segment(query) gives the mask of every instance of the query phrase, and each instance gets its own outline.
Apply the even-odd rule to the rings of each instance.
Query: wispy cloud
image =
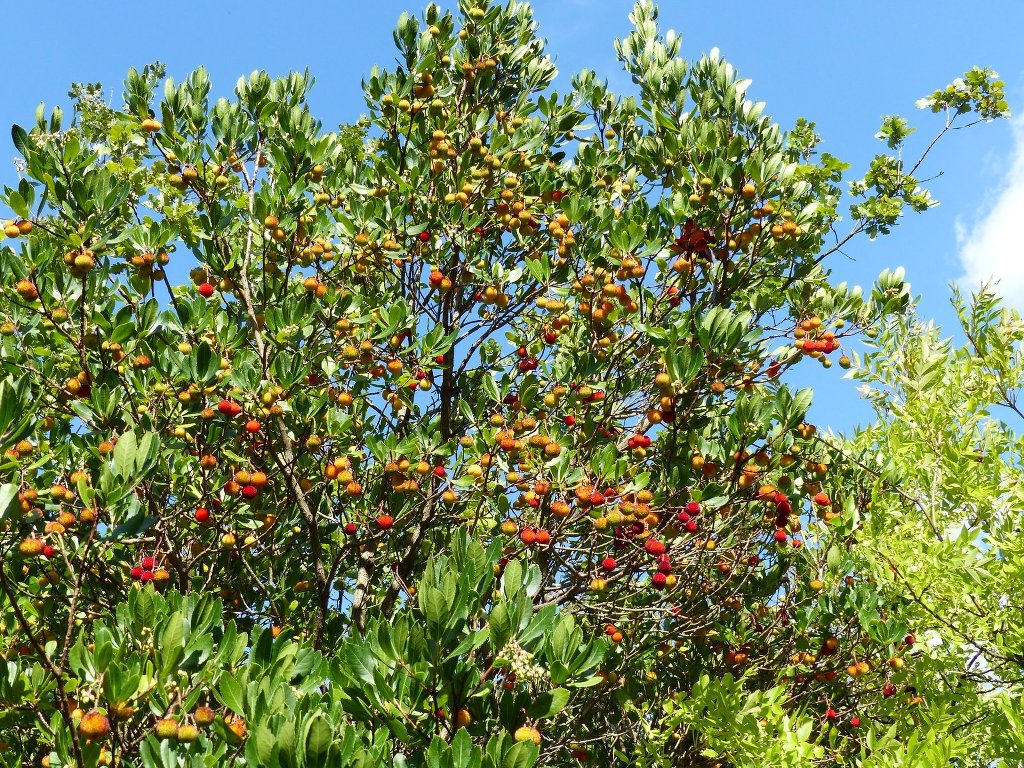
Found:
[[[996,291],[1010,303],[1018,307],[1024,307],[1024,187],[1024,116],[1012,120],[1014,142],[1003,179],[976,220],[966,223],[961,220],[957,222],[957,236],[962,274],[956,281],[966,289],[973,289],[988,280],[998,280]]]

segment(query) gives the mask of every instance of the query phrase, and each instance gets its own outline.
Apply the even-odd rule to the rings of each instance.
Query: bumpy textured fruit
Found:
[[[101,712],[97,710],[92,710],[84,715],[79,725],[79,733],[84,737],[93,741],[99,741],[105,739],[110,735],[111,727],[109,719]]]
[[[541,741],[541,734],[536,728],[524,725],[520,727],[515,731],[514,736],[515,740],[521,742],[532,741],[535,745],[540,745]]]

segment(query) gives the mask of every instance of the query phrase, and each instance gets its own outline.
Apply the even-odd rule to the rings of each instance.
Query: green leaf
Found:
[[[502,761],[502,768],[530,768],[536,761],[539,751],[539,747],[531,742],[516,742],[505,754]]]
[[[163,675],[169,674],[179,660],[182,650],[184,636],[185,620],[184,615],[178,610],[170,616],[161,636],[160,644],[161,664]]]
[[[118,440],[113,453],[115,474],[123,480],[131,477],[134,473],[137,448],[137,440],[134,432],[128,431],[123,434]]]
[[[568,701],[570,696],[569,691],[565,688],[555,688],[536,697],[529,707],[528,711],[531,717],[535,719],[549,717],[556,714],[564,708]]]
[[[235,713],[240,714],[244,714],[244,693],[241,684],[229,673],[224,673],[219,680],[217,690],[217,697],[219,701]]]
[[[8,513],[14,508],[14,504],[18,497],[19,489],[17,485],[11,484],[0,485],[0,520],[5,519]]]
[[[495,604],[490,613],[489,620],[490,645],[492,650],[495,654],[500,653],[511,637],[512,633],[512,626],[506,602],[502,600]]]
[[[518,592],[522,585],[523,568],[521,563],[517,560],[511,560],[506,564],[503,576],[502,586],[502,590],[506,597],[511,599]]]
[[[16,124],[12,126],[12,139],[15,146],[23,156],[28,156],[30,149],[29,136],[25,130]]]
[[[332,729],[330,725],[322,714],[317,714],[310,721],[305,730],[305,751],[307,760],[318,760],[325,756],[332,742]]]
[[[474,750],[479,751],[474,745],[467,729],[460,727],[451,743],[452,761],[454,768],[466,768],[471,761]]]

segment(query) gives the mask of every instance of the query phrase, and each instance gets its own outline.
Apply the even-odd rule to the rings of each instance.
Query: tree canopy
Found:
[[[1015,438],[977,413],[1017,386],[1020,319],[996,321],[990,298],[968,324],[988,363],[919,332],[902,270],[886,270],[867,291],[830,280],[829,259],[853,237],[887,235],[902,215],[934,204],[917,175],[934,141],[909,162],[910,123],[890,115],[878,134],[887,147],[858,179],[841,160],[820,151],[813,121],[781,130],[718,52],[689,61],[649,0],[635,4],[631,32],[615,46],[636,95],[614,95],[596,72],[579,72],[563,94],[527,3],[462,0],[455,14],[433,6],[397,22],[395,67],[366,76],[366,119],[328,132],[307,109],[310,74],[243,76],[230,98],[217,98],[202,67],[178,84],[157,64],[128,72],[121,109],[109,108],[99,85],[75,85],[70,121],[57,109],[12,132],[21,177],[2,194],[11,213],[0,261],[0,765],[528,767],[533,765],[880,766],[970,765],[1021,753],[1015,703],[1021,638],[1014,623],[1019,535],[1013,527]],[[898,393],[878,406],[904,412],[844,441],[806,422],[812,391],[798,387],[802,366],[859,363],[851,343],[866,335],[878,346],[857,374]],[[921,102],[941,117],[934,135],[1007,113],[1000,80],[977,68]],[[979,436],[986,482],[972,486],[959,460]],[[949,538],[969,502],[992,541],[979,548],[974,518]],[[979,573],[998,573],[998,586],[978,597]],[[939,651],[918,641],[929,631],[946,640]]]

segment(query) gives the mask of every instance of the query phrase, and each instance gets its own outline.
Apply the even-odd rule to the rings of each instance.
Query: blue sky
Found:
[[[857,3],[822,0],[791,0],[774,4],[661,1],[661,22],[683,34],[683,54],[692,57],[716,47],[753,83],[750,93],[786,128],[800,115],[815,121],[826,140],[823,149],[851,162],[858,171],[883,145],[872,138],[883,114],[902,112],[921,128],[915,138],[926,142],[941,118],[913,109],[914,102],[974,65],[996,68],[1005,81],[1012,110],[1024,112],[1024,48],[1017,39],[1024,24],[1024,4],[1017,0],[987,0],[967,6],[951,0],[866,0]],[[201,63],[209,70],[216,94],[229,96],[239,75],[266,68],[273,76],[308,67],[318,80],[310,102],[326,126],[357,118],[364,109],[359,82],[374,64],[388,66],[395,60],[391,30],[402,10],[421,11],[425,0],[328,1],[286,4],[264,0],[125,4],[116,0],[95,0],[89,4],[60,0],[38,0],[34,14],[46,29],[4,37],[9,82],[0,105],[0,120],[9,158],[15,155],[6,127],[13,123],[30,124],[37,103],[64,104],[70,82],[101,82],[117,95],[126,69],[160,59],[177,81]],[[950,325],[949,282],[998,274],[1008,299],[1024,307],[1024,252],[1017,234],[1018,218],[1024,215],[1024,123],[1000,122],[950,136],[933,155],[925,171],[944,173],[929,185],[941,207],[907,220],[892,236],[875,242],[859,241],[831,262],[837,277],[866,285],[885,267],[905,266],[915,293],[922,295],[921,313]],[[626,34],[632,0],[537,0],[533,6],[566,85],[571,72],[592,68],[624,92],[631,86],[617,65],[611,41]],[[870,418],[867,407],[835,368],[819,373],[808,370],[807,381],[819,389],[815,411],[818,422],[843,429]],[[0,178],[9,184],[17,177],[9,164]]]

